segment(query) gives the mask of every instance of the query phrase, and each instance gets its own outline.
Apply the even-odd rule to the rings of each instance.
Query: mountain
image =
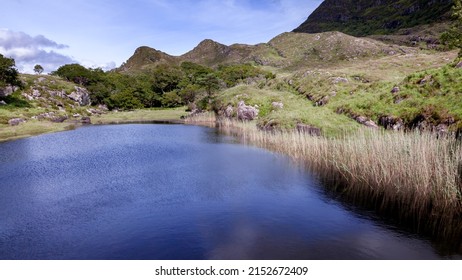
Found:
[[[133,55],[124,63],[117,70],[123,72],[137,71],[145,69],[146,67],[158,65],[163,64],[175,64],[179,63],[179,59],[177,57],[167,54],[163,52],[146,46],[143,46],[136,49]]]
[[[279,35],[268,42],[255,45],[235,44],[228,46],[209,39],[202,41],[192,50],[180,56],[172,56],[158,50],[148,47],[140,47],[135,52],[117,71],[126,72],[141,71],[161,64],[178,65],[182,62],[187,61],[211,67],[226,64],[250,63],[258,65],[282,68],[289,68],[320,65],[333,62],[339,62],[369,57],[374,57],[406,52],[410,52],[413,50],[394,45],[385,44],[379,41],[368,38],[358,38],[338,32],[329,32],[317,34],[309,34],[288,32]]]
[[[447,20],[450,15],[450,11],[453,1],[451,0],[363,0],[326,0],[293,32],[312,33],[316,33],[330,31],[338,31],[355,36],[363,36],[393,33],[404,28],[411,28],[420,25],[438,23]]]

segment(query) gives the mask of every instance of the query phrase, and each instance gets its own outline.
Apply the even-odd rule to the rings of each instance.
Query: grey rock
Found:
[[[327,105],[330,99],[330,97],[329,96],[325,96],[319,100],[314,104],[317,106],[323,106]]]
[[[461,61],[454,67],[458,68],[462,68],[462,61]]]
[[[401,118],[397,118],[392,116],[383,116],[379,118],[379,125],[385,128],[386,129],[398,131],[404,129],[405,127],[403,120]]]
[[[275,109],[282,109],[284,108],[284,104],[281,102],[272,102],[272,107]]]
[[[67,97],[77,102],[81,106],[85,106],[89,105],[91,101],[90,98],[90,93],[84,88],[78,87],[76,86],[74,91],[70,94]]]
[[[234,109],[232,105],[228,105],[224,112],[225,117],[230,118],[232,118],[234,113]]]
[[[0,106],[8,105],[7,104],[5,101],[1,100],[0,101]]]
[[[342,83],[347,83],[350,81],[346,78],[342,77],[335,77],[337,78],[333,78],[332,82],[335,84]]]
[[[81,119],[81,123],[84,124],[91,124],[91,118],[89,117],[82,117]]]
[[[246,121],[250,121],[256,119],[259,113],[259,111],[258,109],[251,106],[246,105],[244,101],[240,101],[238,104],[237,112],[237,116],[239,120]]]
[[[9,125],[12,126],[16,126],[27,121],[23,120],[25,119],[19,118],[12,118],[14,119],[10,119],[8,122]]]
[[[397,86],[393,87],[393,89],[391,91],[391,93],[395,94],[400,92],[400,88]]]
[[[7,86],[3,88],[0,88],[0,97],[5,97],[10,95],[14,92],[20,88],[13,86]]]
[[[53,116],[55,117],[51,117],[50,120],[51,121],[57,123],[61,123],[68,119],[68,117],[66,116]]]
[[[378,126],[375,122],[371,120],[366,117],[362,116],[358,116],[354,118],[357,122],[365,126],[370,128],[377,129],[378,127]]]

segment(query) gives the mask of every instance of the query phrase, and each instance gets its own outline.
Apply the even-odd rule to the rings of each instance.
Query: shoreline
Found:
[[[56,123],[48,121],[29,120],[16,126],[4,125],[0,125],[0,143],[12,141],[40,135],[45,134],[67,131],[77,129],[83,126],[92,125],[105,125],[145,123],[150,123],[181,124],[186,122],[181,118],[187,115],[184,107],[178,107],[180,108],[166,109],[147,109],[119,112],[110,112],[97,116],[91,116],[91,124],[85,124],[75,121],[65,121],[61,123]]]

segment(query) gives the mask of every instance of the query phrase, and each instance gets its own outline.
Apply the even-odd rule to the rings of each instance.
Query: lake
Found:
[[[356,259],[425,259],[460,258],[460,256],[443,256],[425,239],[395,227],[369,213],[341,203],[324,192],[324,188],[314,176],[285,157],[258,148],[241,145],[232,137],[223,135],[213,128],[180,125],[132,124],[131,125],[89,126],[72,131],[44,135],[0,144],[0,259],[109,259],[153,259]]]

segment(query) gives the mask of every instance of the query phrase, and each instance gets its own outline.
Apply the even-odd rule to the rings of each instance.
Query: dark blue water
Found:
[[[259,149],[233,143],[233,139],[219,134],[215,129],[178,125],[123,125],[119,126],[91,126],[68,132],[45,135],[0,144],[0,259],[432,259],[440,257],[428,242],[386,226],[371,217],[345,209],[341,204],[325,196],[319,183],[307,172],[297,167],[284,157]]]

